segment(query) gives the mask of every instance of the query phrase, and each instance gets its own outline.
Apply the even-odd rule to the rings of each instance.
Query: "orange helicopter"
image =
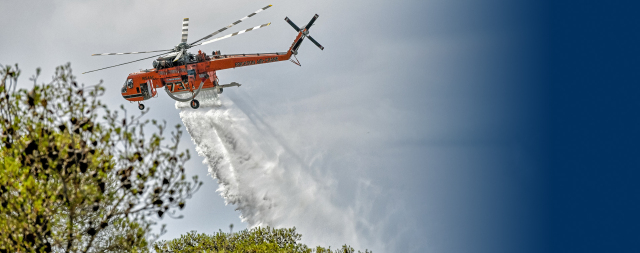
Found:
[[[127,64],[151,58],[158,57],[153,63],[154,68],[129,74],[120,92],[125,99],[132,102],[138,102],[138,107],[141,111],[146,107],[141,102],[157,96],[157,89],[164,87],[166,92],[172,99],[182,102],[190,102],[190,106],[194,109],[199,108],[199,101],[195,98],[202,90],[213,90],[218,94],[222,93],[223,88],[242,85],[235,82],[228,84],[219,84],[216,71],[220,70],[289,60],[300,66],[299,60],[294,61],[290,59],[292,55],[296,56],[303,39],[308,38],[323,51],[324,47],[309,35],[309,29],[319,16],[315,15],[306,26],[299,28],[286,16],[285,20],[299,33],[287,52],[240,54],[220,54],[220,51],[215,51],[209,56],[199,50],[197,54],[188,53],[187,49],[197,46],[204,45],[264,27],[270,25],[270,23],[257,26],[228,35],[208,40],[212,37],[272,6],[269,5],[192,43],[187,44],[189,19],[185,18],[183,22],[181,43],[172,49],[140,52],[95,54],[91,56],[138,54],[142,53],[163,52],[162,54],[103,68],[85,72],[83,74]],[[179,94],[187,94],[187,98],[183,95],[175,96]]]

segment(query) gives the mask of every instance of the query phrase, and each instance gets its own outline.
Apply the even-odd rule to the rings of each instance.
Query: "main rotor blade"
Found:
[[[174,49],[169,49],[165,50],[161,50],[151,51],[137,52],[119,53],[109,53],[95,54],[90,55],[92,56],[97,56],[114,55],[118,55],[135,54],[149,53],[156,52],[160,52],[171,51]]]
[[[285,17],[285,19],[298,33],[300,30],[300,28],[296,25],[287,17]]]
[[[308,38],[317,46],[322,50],[324,49],[324,47],[320,45],[317,41],[310,36],[307,36],[307,38]]]
[[[173,61],[174,62],[178,61],[183,54],[183,51],[179,51],[179,52],[176,56]]]
[[[199,43],[199,44],[193,46],[209,44],[210,43],[225,39],[231,37],[247,32],[254,30],[270,25],[272,23],[269,23],[265,24],[257,26],[244,30],[231,34],[217,38],[207,41]]]
[[[110,68],[127,64],[140,61],[147,59],[154,58],[152,57],[156,57],[167,54],[165,53],[163,53],[161,54],[149,57],[144,58],[137,60],[124,63],[111,66],[94,70],[89,71],[81,73],[84,74],[97,71],[106,69]]]
[[[181,42],[186,44],[188,36],[188,32],[189,18],[185,18],[183,19],[182,30],[182,38]]]
[[[222,28],[219,30],[200,39],[190,44],[192,46],[201,41],[204,40],[208,39],[226,30],[227,29],[240,23],[246,19],[247,19],[257,14],[258,13],[271,7],[273,5],[269,5],[256,11],[241,19],[234,22],[227,26]]]
[[[320,15],[316,14],[314,16],[307,25],[306,27],[305,25],[305,29],[307,30],[311,29],[310,28],[319,16]]]

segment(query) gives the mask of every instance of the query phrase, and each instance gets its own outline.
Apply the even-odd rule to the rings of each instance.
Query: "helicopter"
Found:
[[[218,51],[213,51],[211,55],[207,55],[200,50],[195,55],[186,51],[191,48],[215,42],[265,27],[272,23],[267,23],[223,36],[211,39],[210,38],[273,6],[268,5],[192,43],[187,43],[189,22],[188,18],[183,19],[181,42],[172,49],[139,52],[94,54],[91,56],[121,55],[163,52],[161,54],[107,67],[89,71],[82,73],[84,74],[157,57],[152,63],[153,68],[130,73],[121,89],[121,93],[124,99],[133,102],[137,102],[139,110],[144,110],[145,106],[142,102],[157,96],[157,89],[164,88],[169,97],[180,102],[189,102],[193,109],[198,109],[200,104],[196,97],[202,91],[211,90],[220,95],[224,88],[242,85],[235,82],[228,84],[220,84],[217,75],[218,70],[242,67],[289,60],[300,66],[296,56],[303,40],[307,38],[322,50],[325,48],[309,35],[309,30],[319,16],[315,14],[305,27],[299,27],[286,16],[285,19],[298,33],[294,41],[288,51],[284,52],[243,54],[222,54]],[[292,61],[291,56],[297,59]]]

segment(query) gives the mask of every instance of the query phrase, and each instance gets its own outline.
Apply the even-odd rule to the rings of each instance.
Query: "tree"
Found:
[[[129,116],[121,105],[122,118],[117,111],[112,111],[98,99],[105,91],[101,83],[91,86],[77,85],[69,64],[57,68],[51,83],[37,84],[40,69],[30,80],[34,82],[32,90],[16,89],[20,71],[17,66],[0,66],[0,120],[2,124],[0,154],[0,246],[0,252],[101,252],[148,251],[148,239],[153,239],[150,228],[158,218],[175,215],[176,210],[184,208],[185,202],[202,185],[196,176],[187,181],[184,165],[190,157],[188,150],[179,152],[178,145],[182,133],[179,124],[172,133],[169,144],[163,135],[166,131],[166,122],[143,120],[146,110],[136,116]],[[151,128],[152,135],[145,134]]]
[[[154,249],[159,253],[165,253],[182,252],[186,253],[215,252],[235,253],[246,252],[276,252],[299,253],[355,253],[354,249],[347,245],[343,245],[341,249],[331,250],[331,247],[326,248],[319,246],[312,248],[297,242],[301,240],[302,235],[297,233],[295,227],[287,229],[285,228],[277,229],[269,227],[264,228],[257,227],[249,230],[245,230],[235,233],[225,233],[220,231],[211,235],[192,231],[178,238],[167,241],[162,241],[154,243]],[[366,249],[364,253],[372,253]]]

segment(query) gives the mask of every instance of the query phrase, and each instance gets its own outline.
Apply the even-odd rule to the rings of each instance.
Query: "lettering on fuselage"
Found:
[[[143,76],[142,79],[145,80],[150,80],[154,78],[151,76]]]
[[[241,62],[237,62],[235,63],[235,67],[239,67],[251,65],[260,64],[265,63],[278,61],[278,57],[273,57],[271,58],[260,59],[256,61],[253,61],[255,60]]]
[[[178,91],[185,90],[189,89],[190,86],[188,82],[182,83],[184,82],[179,81],[178,82],[172,83],[167,83],[166,85],[167,89],[171,91],[172,92]]]
[[[163,75],[173,74],[177,74],[181,72],[186,70],[184,68],[180,68],[178,69],[174,69],[160,70],[159,69],[158,74]]]

